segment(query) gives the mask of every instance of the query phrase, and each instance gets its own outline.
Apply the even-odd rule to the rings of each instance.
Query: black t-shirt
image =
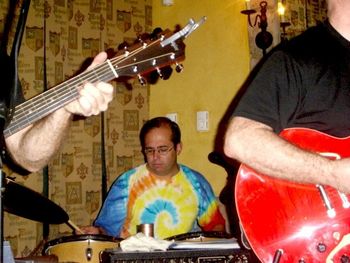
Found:
[[[313,27],[286,43],[280,45],[270,53],[249,84],[248,88],[234,112],[233,116],[241,116],[261,122],[273,128],[277,134],[286,128],[295,127],[305,127],[321,131],[331,135],[342,137],[350,135],[350,42],[341,36],[326,20],[320,25]]]

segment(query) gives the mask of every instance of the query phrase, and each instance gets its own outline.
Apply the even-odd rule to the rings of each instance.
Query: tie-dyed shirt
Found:
[[[180,165],[180,171],[169,180],[162,180],[151,174],[146,167],[146,163],[122,174],[113,184],[95,222],[95,226],[99,226],[106,230],[109,235],[125,238],[136,233],[136,226],[145,223],[154,223],[154,236],[158,238],[165,238],[180,234],[201,230],[204,231],[211,231],[217,224],[225,225],[225,221],[219,210],[218,203],[216,198],[210,185],[203,175],[183,165]]]

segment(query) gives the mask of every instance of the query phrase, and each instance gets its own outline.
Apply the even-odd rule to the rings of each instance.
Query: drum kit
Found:
[[[2,198],[4,211],[18,216],[48,224],[60,224],[65,223],[73,229],[83,234],[82,230],[69,220],[68,214],[58,205],[39,193],[32,190],[13,181],[12,179],[6,178],[6,180]],[[118,252],[119,244],[122,240],[117,238],[105,235],[100,235],[82,234],[78,235],[65,236],[46,242],[43,247],[42,252],[42,257],[50,257],[52,256],[60,262],[81,263],[93,263],[100,262],[105,253],[113,255],[112,251]],[[233,236],[224,232],[194,232],[174,236],[167,239],[168,240],[202,242],[220,239],[227,239]],[[43,262],[39,260],[33,262]]]
[[[65,210],[55,203],[37,192],[15,182],[12,179],[6,178],[3,194],[3,205],[4,211],[24,218],[48,224],[60,224],[65,223],[75,230],[81,231],[74,223],[69,220],[69,217]],[[48,256],[53,255],[57,256],[59,262],[77,262],[82,263],[99,262],[99,253],[106,249],[118,248],[120,240],[111,236],[101,235],[96,235],[82,234],[62,237],[50,241],[45,244],[42,252],[43,256]]]

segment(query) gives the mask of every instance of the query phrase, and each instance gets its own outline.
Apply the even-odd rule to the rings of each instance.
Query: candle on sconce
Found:
[[[245,0],[245,4],[246,10],[251,10],[250,0]]]
[[[283,23],[285,22],[285,8],[282,3],[283,2],[278,2],[278,13],[280,17],[280,22]]]

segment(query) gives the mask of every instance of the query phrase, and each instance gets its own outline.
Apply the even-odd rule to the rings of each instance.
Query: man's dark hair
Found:
[[[181,142],[181,132],[179,127],[177,124],[166,117],[156,117],[145,122],[140,132],[139,137],[142,149],[143,151],[145,147],[145,137],[147,133],[151,130],[155,128],[160,128],[158,127],[166,126],[170,128],[172,132],[171,140],[175,146],[179,143]]]

